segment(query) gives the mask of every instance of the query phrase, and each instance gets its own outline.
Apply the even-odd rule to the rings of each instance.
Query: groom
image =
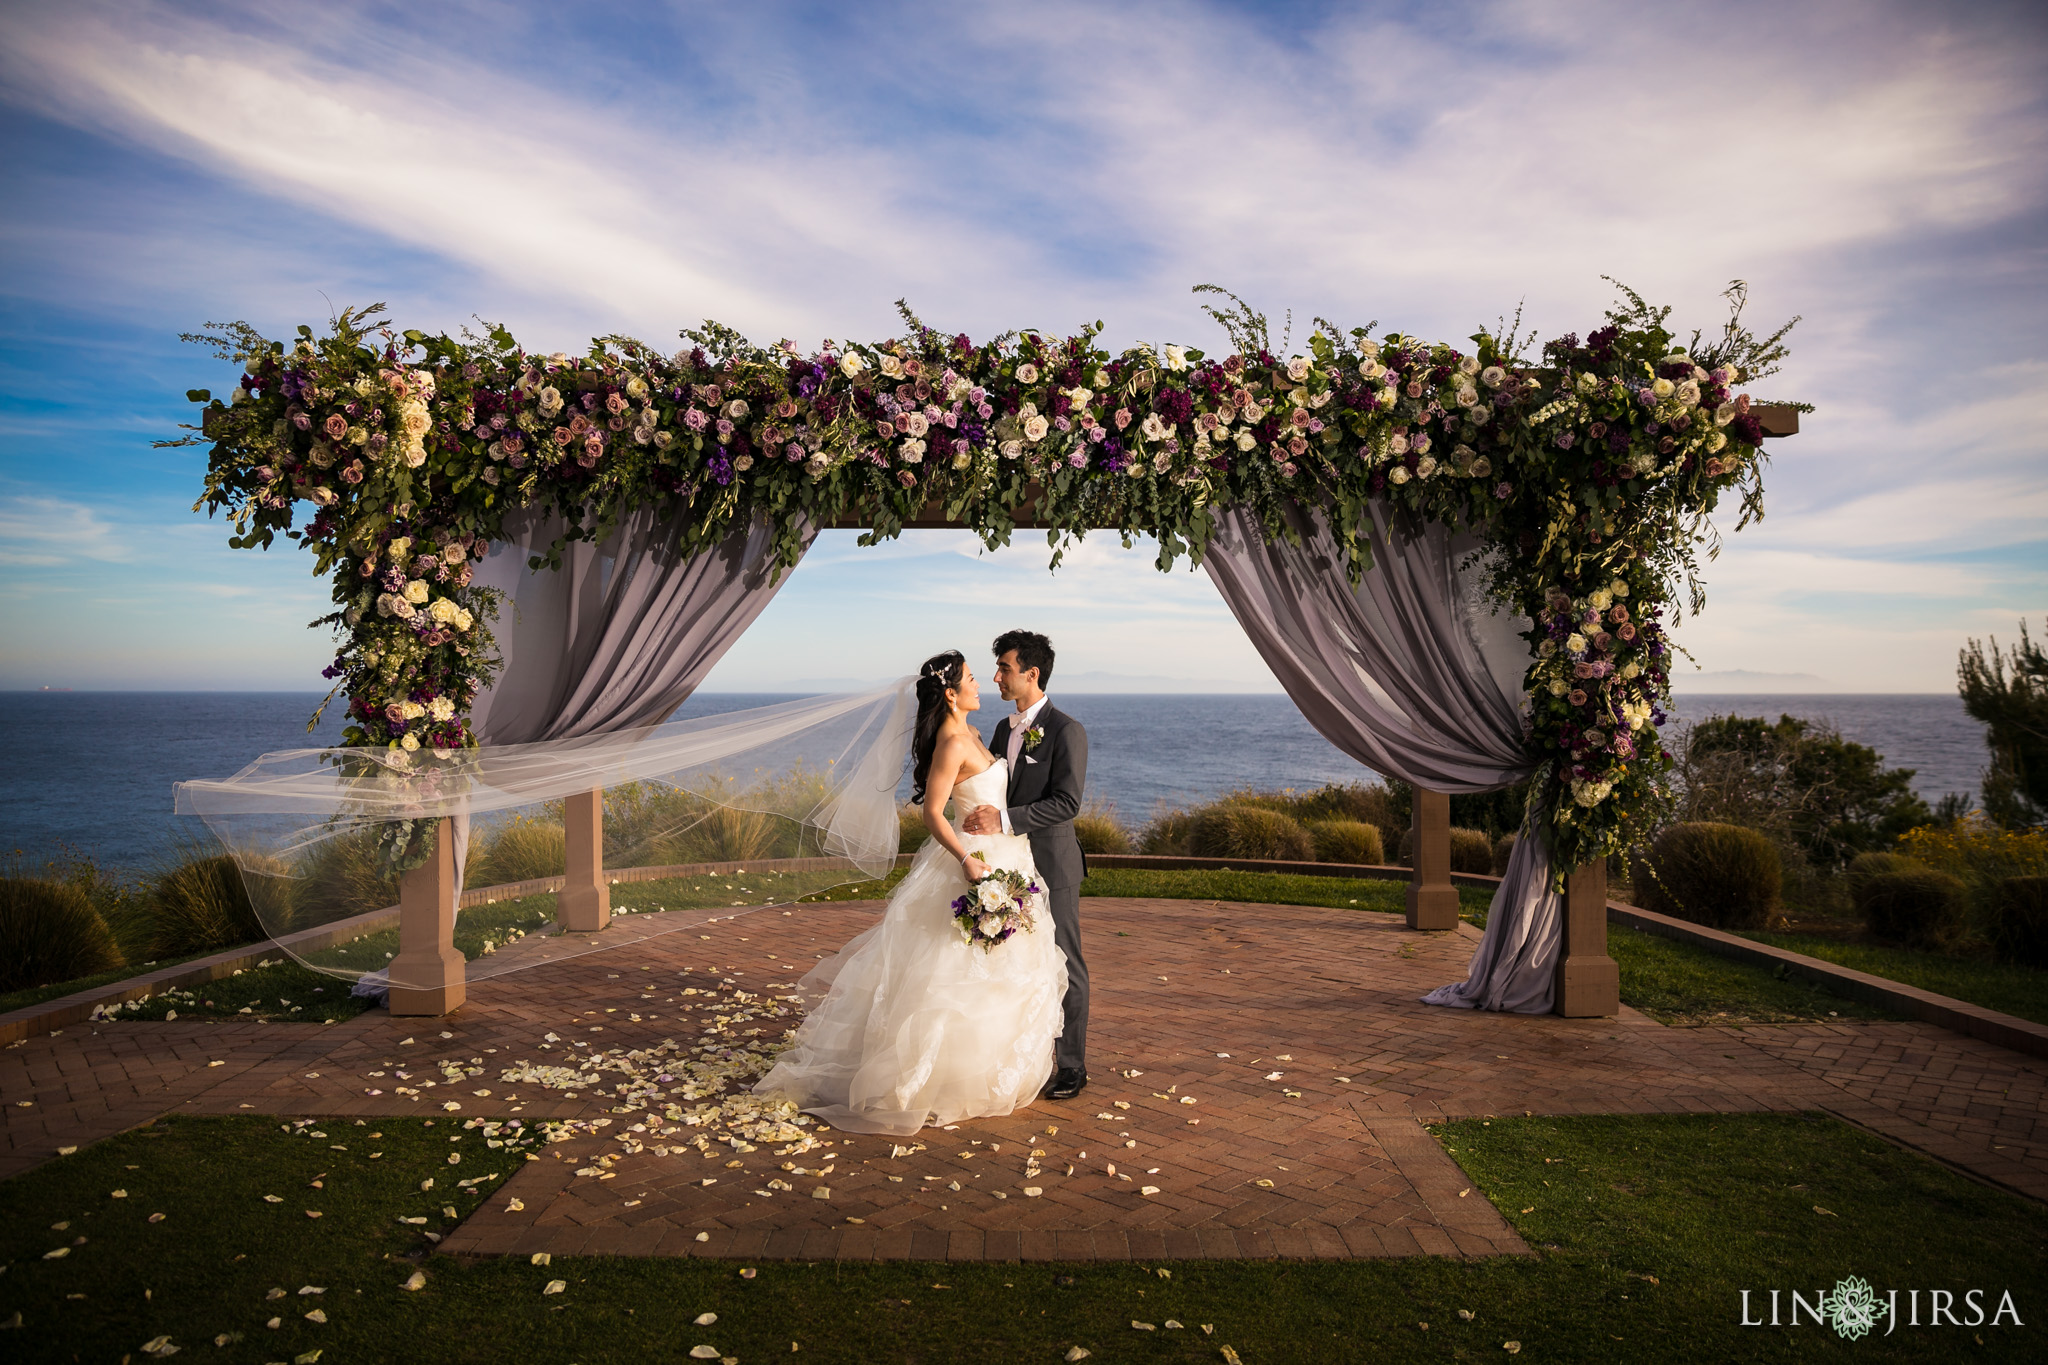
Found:
[[[1078,891],[1087,869],[1073,821],[1081,805],[1087,766],[1087,733],[1079,723],[1049,704],[1044,689],[1053,670],[1054,650],[1043,634],[1012,630],[998,636],[993,647],[997,660],[994,677],[1002,698],[1015,703],[1017,713],[998,723],[989,748],[1009,761],[1008,809],[978,806],[965,817],[964,828],[970,834],[1028,834],[1035,866],[1046,884],[1056,940],[1065,957],[1068,973],[1063,1029],[1055,1048],[1055,1070],[1043,1097],[1059,1101],[1077,1096],[1086,1085],[1085,1038],[1088,1014],[1088,977],[1080,940]]]

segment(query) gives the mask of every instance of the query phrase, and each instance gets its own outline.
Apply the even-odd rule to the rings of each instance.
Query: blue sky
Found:
[[[150,448],[184,416],[183,390],[226,378],[176,333],[238,317],[279,336],[344,304],[386,300],[402,325],[451,329],[480,314],[545,350],[620,331],[660,342],[709,315],[765,339],[888,334],[899,295],[937,324],[974,333],[1105,321],[1110,340],[1217,342],[1188,286],[1220,281],[1268,310],[1458,339],[1520,305],[1543,336],[1595,326],[1616,275],[1698,327],[1717,326],[1724,283],[1746,277],[1757,323],[1803,314],[1790,367],[1758,393],[1819,404],[1802,435],[1776,448],[1766,522],[1732,537],[1709,573],[1709,609],[1679,633],[1705,670],[1807,675],[1831,691],[1946,691],[1959,644],[2048,611],[2048,171],[2048,26],[2030,5],[1758,4],[492,5],[10,4],[0,63],[0,143],[11,178],[0,221],[0,686],[316,688],[327,643],[305,627],[327,600],[298,555],[228,551],[222,526],[192,515],[204,452]],[[829,535],[707,685],[732,690],[897,673],[930,650],[1029,623],[1055,636],[1066,672],[1168,677],[1223,691],[1272,686],[1202,574],[1153,572],[1148,551],[1092,541],[1053,576],[1037,542],[990,556],[943,532],[863,551]]]

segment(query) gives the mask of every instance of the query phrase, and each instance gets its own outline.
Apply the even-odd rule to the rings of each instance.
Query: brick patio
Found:
[[[1668,1030],[1631,1011],[1615,1021],[1488,1015],[1423,1007],[1417,996],[1464,973],[1474,935],[1412,933],[1394,916],[1302,907],[1097,898],[1083,904],[1095,996],[1089,1089],[1078,1099],[919,1135],[926,1149],[895,1158],[890,1139],[853,1135],[797,1162],[832,1174],[796,1180],[763,1148],[736,1170],[696,1153],[622,1155],[605,1181],[573,1174],[611,1141],[581,1139],[545,1150],[449,1235],[442,1249],[461,1254],[651,1254],[765,1258],[1086,1259],[1517,1254],[1527,1248],[1422,1124],[1489,1115],[1823,1110],[2034,1199],[2048,1199],[2048,1062],[1914,1022]],[[753,914],[473,985],[467,1007],[447,1020],[393,1019],[379,1010],[335,1026],[199,1021],[79,1025],[0,1050],[0,1178],[169,1112],[363,1116],[437,1112],[436,1099],[364,1094],[386,1058],[545,1059],[534,1047],[551,1028],[608,1048],[694,1036],[641,997],[646,984],[708,969],[756,985],[786,980],[874,920],[877,903],[841,903]],[[523,1119],[602,1115],[611,1101],[531,1094],[515,1110]],[[463,1096],[464,1116],[511,1116],[512,1101]],[[1027,1180],[1023,1163],[1035,1148],[1044,1172]],[[771,1177],[797,1188],[760,1194]]]

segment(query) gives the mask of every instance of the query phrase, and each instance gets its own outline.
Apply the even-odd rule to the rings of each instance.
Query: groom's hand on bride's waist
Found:
[[[1001,813],[997,808],[987,805],[981,805],[970,810],[963,821],[964,832],[979,835],[998,834],[1002,832]]]

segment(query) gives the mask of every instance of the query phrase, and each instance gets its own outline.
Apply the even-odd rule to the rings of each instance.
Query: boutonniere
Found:
[[[1023,742],[1023,748],[1028,752],[1034,750],[1044,740],[1044,729],[1039,726],[1033,726],[1025,731]]]

